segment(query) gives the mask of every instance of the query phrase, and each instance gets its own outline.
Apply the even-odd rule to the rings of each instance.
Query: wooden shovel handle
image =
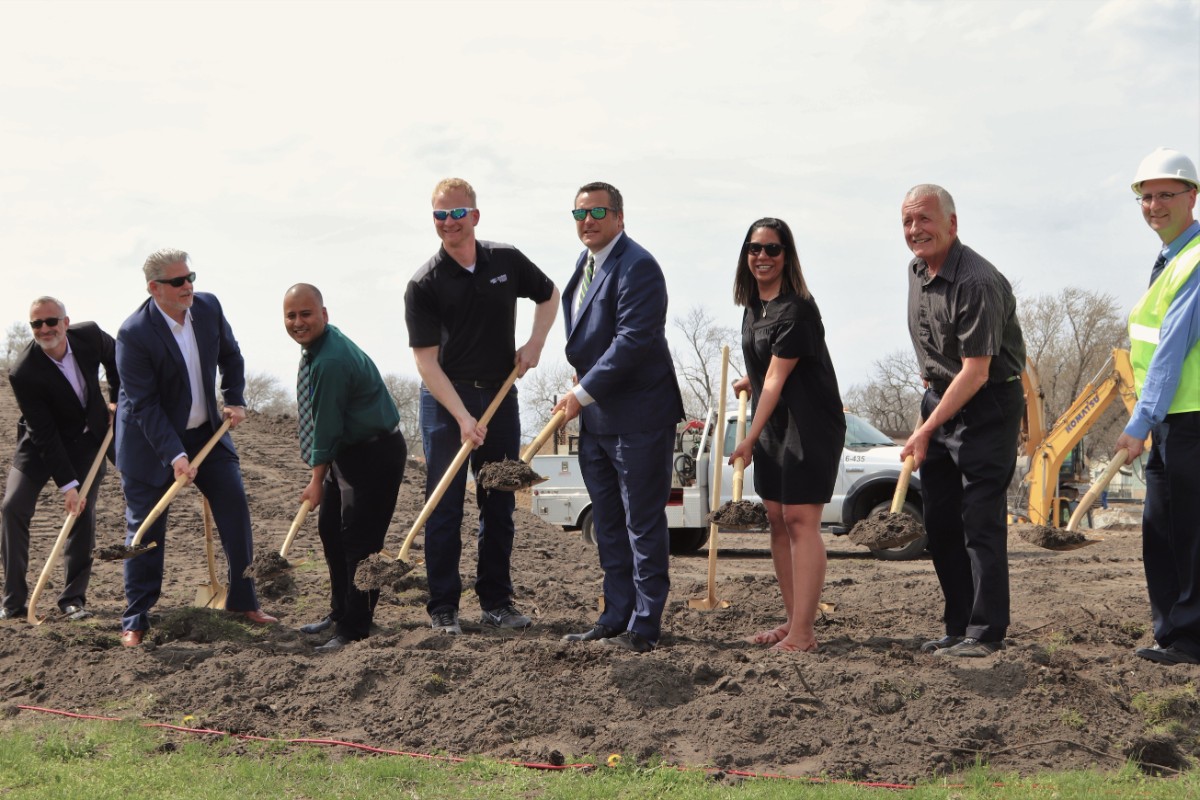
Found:
[[[561,410],[554,414],[548,423],[529,445],[521,456],[521,460],[528,464],[540,449],[548,438],[561,427],[565,420],[566,414],[565,410]]]
[[[279,554],[281,558],[285,558],[296,535],[311,510],[311,502],[305,499],[301,504],[298,512],[293,520],[280,550]]]
[[[1079,523],[1120,469],[1125,466],[1128,458],[1128,450],[1122,447],[1111,459],[1108,466],[1097,482],[1086,492],[1069,520],[1066,530],[1072,532],[1077,530]]]
[[[136,548],[149,528],[166,509],[178,493],[189,482],[186,477],[180,476],[168,489],[162,498],[151,511],[136,532],[130,544],[130,548]],[[224,422],[200,451],[189,462],[191,467],[198,468],[224,434],[230,429],[231,419],[227,417]]]
[[[205,538],[205,543],[208,573],[209,573],[210,590],[215,593],[219,591],[216,570],[213,530],[214,526],[211,508],[207,498],[201,495],[202,512]]]
[[[418,517],[408,532],[396,560],[407,561],[407,556],[417,532],[424,525],[462,466],[474,448],[474,443],[468,440],[462,446],[447,470],[427,500]],[[486,425],[494,415],[496,411],[517,378],[519,368],[515,366],[492,402],[478,419],[478,423]]]
[[[899,477],[897,483],[890,510],[891,513],[900,513],[903,507],[907,492],[908,487],[915,462],[914,456],[909,455],[905,460]]]
[[[732,483],[733,502],[741,501],[743,492],[745,464],[744,459],[740,458],[735,459]],[[744,390],[739,393],[739,412],[737,427],[737,438],[739,447],[744,440],[746,435],[747,406],[749,398],[749,392]]]
[[[77,514],[68,514],[28,602],[27,623],[35,625],[41,622],[36,615],[36,604],[47,582],[52,569],[59,559],[64,548],[66,539],[78,518]],[[113,426],[110,421],[107,433],[79,490],[79,495],[85,502],[97,474],[103,462],[113,437]]]

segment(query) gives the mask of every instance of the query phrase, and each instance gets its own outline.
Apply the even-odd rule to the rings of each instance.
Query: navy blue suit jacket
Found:
[[[147,484],[162,485],[174,479],[170,461],[185,450],[181,437],[185,430],[191,406],[191,389],[186,364],[172,333],[152,297],[147,299],[121,326],[117,336],[116,361],[121,383],[115,435],[118,468],[123,474]],[[216,403],[215,375],[219,366],[222,377],[221,393],[226,405],[244,406],[244,363],[240,349],[215,295],[195,292],[191,310],[193,327],[196,337],[210,422],[215,430],[223,421]],[[231,437],[226,433],[219,443],[236,455]]]
[[[607,259],[595,273],[578,315],[573,313],[587,252],[580,254],[574,274],[562,294],[567,337],[566,357],[573,367],[584,390],[596,401],[581,410],[582,429],[601,435],[643,432],[676,425],[684,416],[682,400],[666,338],[667,296],[664,274],[652,255],[623,233]]]

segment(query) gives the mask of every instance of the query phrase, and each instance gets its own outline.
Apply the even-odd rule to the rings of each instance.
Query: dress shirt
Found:
[[[611,253],[615,246],[625,234],[622,230],[613,240],[600,250],[591,254],[595,262],[593,277],[593,284],[595,280],[595,274],[599,272]],[[581,406],[587,406],[595,402],[589,393],[584,390],[581,384],[576,384],[572,390]],[[577,322],[579,313],[582,307],[582,302],[578,302],[575,309],[575,322]]]

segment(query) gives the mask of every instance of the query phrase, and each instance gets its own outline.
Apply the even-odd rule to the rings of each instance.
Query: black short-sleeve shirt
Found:
[[[961,371],[963,358],[990,356],[989,382],[1002,382],[1022,373],[1025,365],[1025,346],[1016,313],[1016,302],[1010,283],[993,265],[970,248],[955,239],[938,274],[931,278],[924,259],[914,259],[909,263],[908,326],[923,378],[936,386],[947,384]]]
[[[516,301],[520,296],[541,303],[552,298],[554,283],[521,252],[511,245],[477,240],[475,270],[469,271],[457,263],[443,248],[414,274],[408,285],[405,296],[405,314],[410,348],[439,346],[439,364],[450,380],[504,381],[513,369],[515,355]]]

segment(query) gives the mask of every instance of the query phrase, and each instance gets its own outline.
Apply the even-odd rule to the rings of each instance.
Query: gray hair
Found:
[[[68,316],[66,307],[64,303],[55,297],[46,295],[37,298],[31,303],[30,310],[42,304],[53,304],[57,306],[62,317]]]
[[[143,271],[147,282],[162,278],[165,274],[168,267],[177,263],[190,264],[190,258],[185,251],[173,249],[161,249],[150,254],[143,265]]]
[[[910,189],[904,198],[905,203],[925,197],[932,196],[937,198],[939,206],[943,213],[949,216],[956,213],[954,201],[949,192],[939,185],[931,184],[920,184]]]

